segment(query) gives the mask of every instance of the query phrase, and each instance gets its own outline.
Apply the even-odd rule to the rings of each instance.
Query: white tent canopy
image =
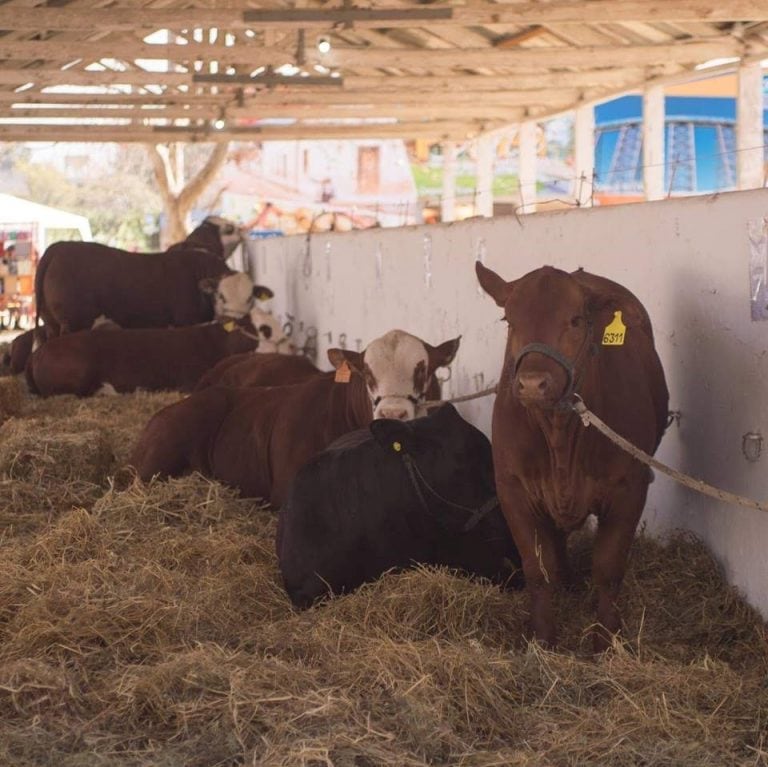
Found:
[[[47,230],[76,230],[82,240],[92,240],[92,234],[90,224],[86,217],[30,201],[10,195],[0,193],[0,227],[7,228],[13,226],[23,227],[27,226],[33,229],[36,248],[41,255],[49,243],[46,234]]]

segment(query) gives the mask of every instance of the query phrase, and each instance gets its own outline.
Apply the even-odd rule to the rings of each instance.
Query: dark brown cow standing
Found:
[[[95,243],[68,241],[57,242],[48,247],[40,260],[35,277],[35,290],[38,318],[44,320],[47,337],[89,329],[97,318],[103,315],[125,328],[181,326],[206,322],[215,318],[211,299],[200,291],[200,281],[232,273],[224,262],[240,239],[239,231],[231,223],[215,217],[208,218],[182,242],[161,253],[133,253]]]
[[[571,273],[544,266],[509,284],[478,262],[476,268],[481,285],[504,310],[509,329],[503,369],[493,413],[493,445],[497,490],[506,519],[521,555],[531,608],[530,627],[533,636],[549,646],[557,642],[553,599],[556,586],[571,579],[566,557],[566,537],[594,513],[598,523],[593,552],[592,573],[597,595],[597,627],[593,635],[596,652],[605,649],[621,625],[616,603],[635,530],[644,506],[651,474],[648,468],[623,452],[594,429],[588,429],[568,406],[574,390],[591,410],[624,437],[649,454],[655,452],[666,426],[668,394],[662,367],[656,352],[649,316],[636,297],[619,284],[581,270]],[[603,337],[619,311],[626,330],[622,340],[620,330],[610,338]],[[602,345],[609,339],[617,345]]]
[[[322,371],[304,356],[273,353],[244,353],[225,358],[204,374],[196,386],[195,392],[216,385],[242,387],[265,386],[273,386],[297,383],[322,374]]]
[[[248,320],[222,322],[185,327],[160,329],[91,330],[68,334],[50,339],[32,354],[26,369],[28,386],[32,392],[44,396],[63,394],[89,396],[108,386],[121,393],[142,389],[191,391],[202,375],[225,356],[254,350],[259,346],[256,331]]]
[[[242,388],[212,386],[156,413],[141,434],[130,461],[141,479],[148,481],[153,475],[174,476],[195,470],[240,489],[243,495],[268,499],[276,507],[284,501],[290,481],[304,463],[343,434],[366,426],[374,419],[374,409],[390,398],[397,402],[405,395],[421,400],[438,367],[450,364],[458,347],[458,338],[434,348],[401,331],[393,331],[371,343],[364,353],[335,349],[328,350],[329,358],[336,368],[349,366],[350,376],[348,383],[335,382],[335,373],[325,373],[300,383],[285,386]],[[416,342],[423,345],[424,374],[411,355],[400,354],[389,358],[387,370],[375,370],[376,352],[383,348],[397,348],[397,343],[387,346],[394,334],[401,334],[411,346]],[[402,379],[409,374],[411,383],[408,392],[402,390]],[[392,380],[398,383],[397,391],[389,391]],[[419,408],[414,408],[412,417],[420,415]]]

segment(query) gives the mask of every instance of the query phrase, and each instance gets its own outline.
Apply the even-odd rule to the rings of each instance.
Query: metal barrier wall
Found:
[[[642,300],[651,316],[670,391],[670,407],[683,413],[680,422],[669,428],[657,457],[673,466],[723,488],[759,500],[768,499],[768,452],[756,455],[768,430],[768,322],[751,320],[752,293],[756,298],[755,316],[760,316],[768,273],[768,189],[630,205],[468,221],[454,224],[272,239],[250,243],[248,261],[257,279],[275,290],[275,313],[292,318],[300,342],[308,327],[318,328],[318,364],[328,368],[325,349],[339,344],[362,349],[369,340],[394,327],[405,329],[434,344],[460,334],[463,340],[443,395],[452,396],[478,391],[497,380],[504,350],[505,326],[493,301],[480,292],[474,273],[476,258],[511,280],[545,263],[570,270],[581,267],[623,283]],[[678,526],[694,530],[716,552],[728,578],[768,617],[768,514],[726,505],[679,487],[665,477],[658,477],[652,486],[644,517],[649,529],[659,533]],[[464,416],[490,434],[491,397],[459,406]]]

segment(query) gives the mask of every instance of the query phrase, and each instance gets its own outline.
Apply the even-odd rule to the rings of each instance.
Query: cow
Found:
[[[3,357],[3,363],[13,375],[24,373],[28,359],[34,350],[45,342],[45,333],[44,328],[36,327],[28,330],[15,337]],[[101,316],[95,319],[91,330],[111,330],[120,329],[118,325],[105,317]]]
[[[198,391],[217,385],[236,387],[272,386],[298,383],[316,376],[322,376],[323,372],[304,356],[298,355],[288,355],[273,352],[269,353],[243,353],[223,359],[202,376],[195,388]]]
[[[36,324],[43,320],[48,338],[90,328],[97,317],[103,315],[125,328],[178,326],[208,322],[214,318],[214,309],[209,297],[201,294],[199,287],[201,280],[219,279],[234,272],[224,263],[243,236],[238,227],[220,218],[209,217],[183,241],[160,253],[132,253],[97,243],[63,241],[54,243],[46,249],[36,270],[35,289],[37,312]],[[213,287],[208,293],[216,294]]]
[[[444,404],[427,416],[406,422],[383,419],[373,421],[367,429],[348,433],[309,461],[297,472],[278,520],[277,546],[279,565],[286,590],[295,606],[306,607],[326,595],[348,592],[392,569],[402,569],[417,563],[446,566],[499,582],[509,581],[519,568],[519,558],[495,495],[491,445],[483,433],[465,421],[451,404]]]
[[[282,325],[270,311],[255,308],[251,312],[251,321],[258,331],[260,339],[259,353],[272,353],[284,355],[295,355],[298,350],[284,330]]]
[[[3,365],[9,369],[11,373],[15,375],[23,372],[35,344],[36,339],[39,341],[44,332],[41,328],[32,328],[16,336],[11,342],[8,349],[3,356]]]
[[[247,316],[239,320],[215,321],[205,324],[173,328],[149,328],[127,329],[110,332],[103,330],[80,331],[50,339],[33,353],[26,368],[27,383],[31,392],[46,397],[59,394],[72,394],[83,397],[98,393],[132,392],[138,389],[191,391],[202,375],[227,355],[256,351],[260,342],[258,331]]]
[[[645,502],[651,471],[594,430],[588,430],[570,406],[577,396],[604,421],[639,448],[651,454],[656,450],[666,427],[668,395],[663,368],[657,354],[649,316],[639,300],[623,286],[581,269],[570,273],[545,265],[510,283],[478,262],[475,271],[482,287],[503,310],[508,329],[505,355],[493,413],[492,438],[497,490],[505,516],[520,553],[530,601],[530,634],[544,645],[555,646],[557,637],[554,603],[555,587],[571,580],[566,551],[567,536],[593,514],[597,519],[592,565],[593,584],[597,594],[597,624],[592,632],[595,652],[607,649],[622,624],[616,603],[633,537]]]
[[[181,402],[165,408],[154,415],[141,434],[130,459],[140,479],[147,481],[154,475],[177,476],[192,469],[239,489],[244,496],[266,498],[276,507],[284,501],[290,480],[304,463],[344,433],[367,426],[375,417],[407,420],[426,414],[423,400],[437,368],[450,364],[458,349],[458,337],[434,347],[401,330],[394,330],[371,342],[363,352],[338,349],[328,349],[328,357],[337,371],[314,376],[293,385],[240,388],[217,385],[198,391]]]

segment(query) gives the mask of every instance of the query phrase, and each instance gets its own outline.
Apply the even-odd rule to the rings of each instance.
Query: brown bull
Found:
[[[648,453],[655,452],[666,426],[668,395],[663,369],[656,352],[649,317],[638,299],[621,285],[580,270],[571,274],[546,266],[508,283],[478,262],[475,267],[482,287],[504,310],[509,329],[504,363],[493,415],[493,446],[497,489],[504,513],[520,553],[531,602],[530,628],[533,636],[549,646],[557,641],[553,597],[556,586],[571,579],[566,556],[566,537],[592,514],[598,518],[591,571],[597,594],[597,628],[594,635],[595,650],[603,650],[621,626],[616,603],[634,533],[644,506],[651,474],[648,468],[620,450],[594,429],[587,429],[569,406],[575,394],[615,430]]]
[[[241,388],[214,385],[156,413],[141,434],[130,461],[145,482],[154,475],[175,476],[193,469],[240,489],[244,495],[265,498],[278,507],[285,499],[290,481],[305,462],[343,434],[366,426],[376,417],[395,416],[404,421],[426,413],[421,405],[438,367],[449,365],[458,349],[459,338],[434,347],[403,331],[393,331],[374,341],[361,353],[331,348],[327,354],[338,372],[316,375],[303,382],[288,386]]]
[[[201,281],[233,274],[224,261],[241,240],[240,230],[231,223],[216,217],[209,217],[182,242],[161,253],[132,253],[100,244],[71,241],[57,242],[48,247],[40,260],[35,279],[35,290],[38,318],[43,320],[48,338],[65,333],[89,329],[98,316],[103,315],[125,328],[191,325],[214,319],[214,304],[200,289]]]

